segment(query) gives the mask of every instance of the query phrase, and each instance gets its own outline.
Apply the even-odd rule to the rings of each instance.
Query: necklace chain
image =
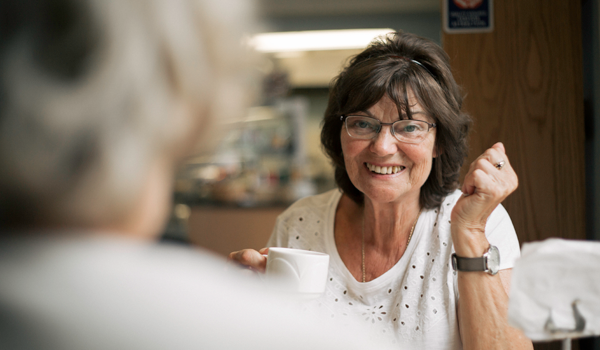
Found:
[[[363,212],[362,221],[362,229],[361,227],[362,233],[362,282],[365,283],[366,281],[365,257],[365,248],[364,221],[364,214]],[[419,211],[419,213],[410,231],[406,246],[408,247],[409,244],[413,235],[414,230],[418,221],[418,219],[421,213],[421,211]]]

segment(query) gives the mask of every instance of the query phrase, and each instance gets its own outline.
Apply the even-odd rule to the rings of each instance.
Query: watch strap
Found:
[[[485,262],[485,257],[478,257],[472,258],[460,257],[453,253],[452,256],[452,263],[455,270],[462,271],[472,272],[473,271],[486,271],[487,269]]]

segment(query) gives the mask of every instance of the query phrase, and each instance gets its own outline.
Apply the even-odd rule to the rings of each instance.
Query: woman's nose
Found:
[[[371,150],[376,154],[381,156],[396,153],[397,151],[397,144],[399,141],[392,135],[391,126],[384,125],[380,131],[371,142]]]

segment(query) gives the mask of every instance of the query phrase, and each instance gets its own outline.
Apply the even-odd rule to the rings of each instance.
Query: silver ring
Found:
[[[498,170],[500,170],[504,167],[505,163],[505,162],[506,161],[502,160],[498,162],[494,165]]]

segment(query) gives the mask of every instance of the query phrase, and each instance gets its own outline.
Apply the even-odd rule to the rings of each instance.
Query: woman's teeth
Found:
[[[370,171],[375,173],[382,174],[395,174],[404,169],[406,168],[403,166],[397,166],[383,167],[377,166],[367,163],[366,164],[367,166]]]

